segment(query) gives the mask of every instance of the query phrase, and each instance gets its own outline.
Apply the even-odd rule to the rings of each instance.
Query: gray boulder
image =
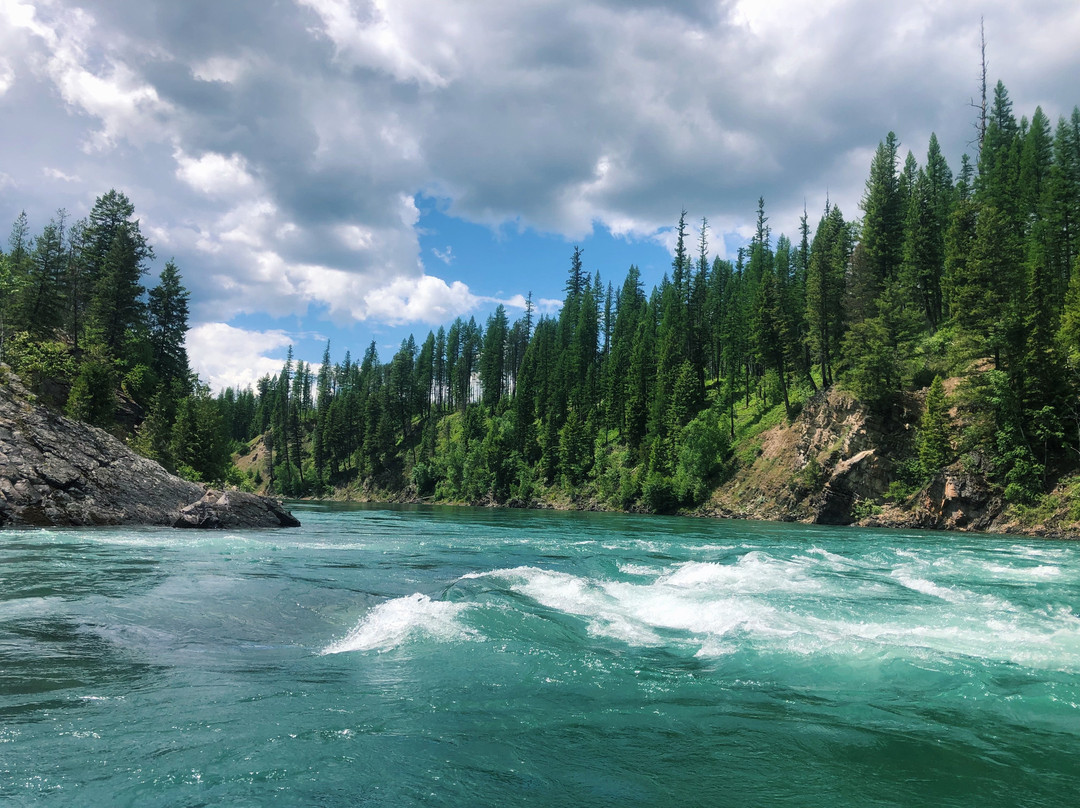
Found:
[[[0,365],[0,527],[35,526],[81,526],[131,524],[174,525],[183,507],[202,500],[207,488],[169,474],[160,464],[138,455],[105,431],[61,415],[33,402],[33,397],[6,365]],[[250,504],[232,508],[229,527],[254,527],[287,525],[296,521],[276,504],[262,504],[262,511]],[[275,508],[289,518],[272,522],[265,516]]]
[[[179,528],[222,529],[249,527],[298,527],[301,523],[273,499],[250,493],[235,491],[225,492],[210,490],[198,501],[182,508],[173,526]]]

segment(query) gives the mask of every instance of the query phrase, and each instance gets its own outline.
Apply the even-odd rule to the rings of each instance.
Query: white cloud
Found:
[[[13,69],[8,61],[0,56],[0,96],[4,95],[13,85],[16,77]]]
[[[425,20],[429,21],[439,16],[426,9],[386,0],[373,0],[367,10],[366,19],[361,19],[356,15],[354,4],[346,0],[298,0],[318,14],[322,22],[322,31],[334,44],[340,59],[352,64],[386,72],[399,81],[408,82],[413,81],[433,87],[445,86],[447,80],[431,62],[431,58],[446,50],[436,41],[420,42],[412,36]]]
[[[367,250],[372,247],[374,240],[374,235],[370,229],[359,226],[355,224],[337,226],[336,232],[343,245],[352,250],[358,251]]]
[[[284,356],[276,358],[267,355],[273,353],[282,354],[282,350],[295,341],[294,337],[281,330],[261,331],[246,330],[222,323],[202,323],[191,328],[187,336],[186,345],[192,367],[200,378],[208,382],[212,390],[220,390],[229,386],[239,389],[252,385],[265,374],[276,375],[284,364]]]
[[[249,172],[244,158],[238,154],[224,155],[208,151],[196,159],[190,156],[181,149],[177,149],[174,156],[178,165],[176,176],[194,189],[204,194],[214,196],[243,194],[255,186],[255,180]]]
[[[372,318],[394,325],[416,322],[435,324],[446,322],[475,308],[481,301],[472,294],[464,283],[457,281],[448,284],[443,280],[433,276],[425,275],[418,278],[400,278],[386,285],[368,292],[363,299],[363,319]]]
[[[976,90],[979,14],[986,17],[992,77],[1006,80],[1019,116],[1040,103],[1053,120],[1076,104],[1080,7],[1074,0],[1034,0],[1030,9],[1005,0],[888,5],[863,0],[702,2],[557,0],[492,3],[416,0],[306,0],[286,5],[244,0],[202,6],[195,16],[161,0],[43,0],[34,3],[0,0],[0,101],[31,79],[43,84],[14,125],[0,128],[0,153],[22,157],[6,164],[0,182],[21,190],[0,200],[9,221],[36,198],[40,222],[61,202],[74,212],[111,185],[127,189],[163,257],[174,253],[193,294],[193,315],[207,322],[258,312],[386,323],[435,322],[492,302],[489,289],[424,274],[422,258],[459,269],[450,247],[421,255],[417,193],[446,199],[444,214],[513,231],[529,228],[581,238],[600,228],[629,240],[657,240],[671,247],[673,218],[685,207],[694,225],[707,212],[714,254],[727,255],[752,227],[757,198],[763,194],[773,233],[794,236],[805,203],[813,226],[828,196],[853,218],[874,147],[891,127],[921,160],[930,131],[936,131],[954,170],[971,135],[969,100]],[[92,161],[78,158],[80,144],[97,150]],[[500,277],[510,299],[520,290]]]
[[[252,67],[249,61],[245,59],[222,56],[215,56],[192,65],[192,74],[201,81],[208,82],[218,82],[230,84],[240,80]]]
[[[11,26],[35,37],[44,44],[43,72],[50,78],[68,105],[99,120],[102,128],[89,134],[84,146],[88,150],[100,150],[113,147],[120,138],[135,141],[163,138],[167,131],[167,118],[173,111],[172,105],[161,98],[154,87],[123,61],[105,53],[92,58],[89,51],[97,45],[100,36],[92,16],[79,8],[57,8],[53,2],[37,6],[9,1],[2,10]],[[37,13],[44,8],[52,12],[51,19],[42,19]]]
[[[77,183],[81,181],[78,175],[70,175],[58,169],[50,167],[43,168],[43,173],[46,177],[68,183]]]

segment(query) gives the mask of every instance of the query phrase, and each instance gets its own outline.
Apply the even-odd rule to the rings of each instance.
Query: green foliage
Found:
[[[568,487],[572,490],[584,481],[593,463],[593,447],[588,428],[581,420],[576,411],[572,410],[568,415],[564,426],[559,435],[560,466]]]
[[[100,358],[93,358],[83,362],[68,399],[67,412],[73,417],[91,424],[105,428],[113,424],[116,407],[116,377],[110,362]]]
[[[151,368],[142,364],[138,364],[125,373],[121,383],[121,389],[137,403],[144,406],[149,404],[160,385],[160,380]]]
[[[175,263],[170,260],[162,271],[158,285],[150,290],[148,306],[150,341],[153,351],[153,369],[159,379],[166,384],[187,381],[189,370],[185,341],[188,325],[188,308],[189,292],[182,285],[179,271]]]
[[[844,339],[843,352],[849,366],[846,381],[854,393],[865,403],[877,412],[887,412],[903,391],[917,326],[917,315],[905,299],[897,283],[888,283],[876,301],[878,313],[852,325]]]
[[[885,495],[885,499],[890,502],[898,503],[902,503],[908,499],[918,489],[915,487],[901,480],[893,480],[890,484]]]
[[[78,364],[66,345],[59,341],[35,339],[29,332],[17,332],[8,339],[6,346],[5,359],[12,368],[32,390],[39,391],[47,381],[58,382],[62,384],[71,383],[78,373]]]
[[[1014,503],[1036,503],[1050,476],[1076,468],[1080,441],[1080,110],[1053,130],[1042,110],[1018,124],[1003,84],[998,84],[976,166],[965,157],[955,180],[933,135],[921,168],[910,151],[900,166],[899,137],[888,132],[871,161],[858,223],[827,202],[813,233],[804,210],[797,241],[772,233],[760,198],[753,237],[731,260],[709,259],[708,224],[703,218],[694,250],[684,210],[678,219],[671,271],[650,291],[633,265],[619,288],[589,270],[580,247],[572,251],[562,307],[556,316],[537,315],[529,295],[523,316],[512,323],[503,305],[483,321],[458,319],[420,343],[410,335],[384,364],[373,341],[360,360],[334,364],[327,344],[318,374],[290,353],[279,375],[261,378],[256,390],[221,390],[216,399],[192,381],[184,347],[189,297],[171,260],[147,294],[142,281],[154,256],[127,197],[113,190],[97,199],[86,221],[71,225],[62,211],[36,236],[24,214],[16,220],[0,264],[0,352],[32,381],[71,383],[70,411],[113,429],[118,386],[148,413],[132,440],[139,450],[196,478],[251,484],[229,472],[228,450],[263,435],[268,457],[259,472],[274,492],[318,496],[337,485],[466,502],[576,502],[668,512],[701,504],[725,470],[757,460],[764,431],[797,416],[811,396],[839,381],[886,418],[905,414],[913,391],[930,386],[918,437],[893,452],[894,501],[907,495],[959,453],[984,458],[1006,497]],[[950,424],[940,376],[960,376],[957,427]],[[791,486],[810,491],[823,483],[813,457]]]
[[[172,429],[176,414],[176,404],[168,390],[162,390],[155,397],[153,403],[147,416],[139,427],[132,442],[132,447],[141,454],[160,463],[168,470],[174,470],[176,465],[172,449]]]
[[[953,452],[950,431],[949,407],[941,378],[936,376],[930,386],[927,394],[926,405],[919,430],[918,443],[919,460],[923,473],[927,476],[932,475],[946,466],[951,460]]]
[[[420,462],[415,465],[412,472],[412,482],[416,489],[417,495],[421,497],[430,497],[434,495],[438,479],[432,465],[426,462]]]
[[[701,412],[682,429],[678,441],[679,446],[673,484],[675,493],[680,501],[685,505],[699,504],[712,492],[711,485],[730,451],[728,437],[721,424],[719,413],[710,408]]]
[[[871,499],[863,498],[859,498],[854,503],[851,510],[851,516],[855,521],[859,521],[880,514],[883,510],[881,505],[875,502]]]
[[[179,472],[186,470],[180,476],[195,474],[200,481],[216,482],[225,480],[231,461],[228,438],[223,421],[215,400],[210,396],[207,388],[200,386],[192,394],[178,401],[175,420],[172,427],[169,450]],[[295,471],[298,478],[300,473],[294,467],[285,471]]]
[[[1016,503],[1029,503],[1035,500],[1044,488],[1045,465],[1037,460],[1030,444],[1029,422],[1021,401],[1007,374],[1003,371],[988,371],[967,379],[962,390],[962,402],[970,422],[964,437],[963,448],[969,450],[980,449],[986,451],[993,464],[996,479],[1002,485],[1006,500]]]
[[[665,514],[674,512],[679,505],[679,499],[676,493],[674,481],[669,477],[657,471],[652,471],[647,475],[642,488],[642,503],[647,510],[654,513]]]

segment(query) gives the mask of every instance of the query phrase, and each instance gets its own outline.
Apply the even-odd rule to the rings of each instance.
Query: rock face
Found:
[[[132,524],[173,525],[178,521],[181,509],[204,498],[205,487],[173,476],[154,461],[141,457],[105,431],[65,417],[31,403],[31,395],[6,366],[0,365],[0,527],[31,526],[78,526]],[[230,502],[239,496],[244,505],[233,505],[223,527],[253,527],[299,524],[277,504],[256,496],[258,507],[245,496],[229,493]],[[272,523],[266,514],[284,514]]]
[[[1000,496],[995,494],[987,484],[981,456],[972,468],[965,468],[959,461],[948,467],[934,477],[931,482],[913,497],[911,503],[912,522],[917,526],[938,529],[962,529],[985,530],[992,528],[1004,505]]]
[[[854,521],[853,512],[857,503],[864,500],[874,501],[881,497],[888,489],[890,474],[889,464],[877,455],[875,449],[865,449],[849,459],[839,461],[822,491],[812,499],[813,521],[819,524],[849,524]]]
[[[713,507],[720,514],[766,519],[795,520],[825,524],[849,524],[855,521],[855,505],[863,500],[876,501],[888,490],[892,467],[887,447],[891,441],[909,439],[901,424],[883,421],[869,413],[849,394],[831,389],[814,397],[792,423],[785,423],[763,433],[756,457],[744,465],[714,494]]]
[[[1026,533],[1077,539],[1079,531],[1075,515],[1070,513],[1068,492],[1063,493],[1060,513],[1052,513],[1036,526],[1019,523],[1006,506],[999,488],[993,485],[990,460],[975,451],[939,472],[924,487],[905,501],[889,503],[887,495],[897,472],[894,458],[913,454],[914,426],[924,405],[918,396],[907,397],[888,421],[869,413],[848,393],[830,389],[814,397],[795,420],[763,432],[759,448],[714,495],[710,511],[716,515],[840,525],[856,523],[870,527]]]
[[[247,527],[298,527],[301,523],[272,498],[237,491],[225,492],[210,490],[199,501],[182,508],[173,526],[179,528],[219,529]]]

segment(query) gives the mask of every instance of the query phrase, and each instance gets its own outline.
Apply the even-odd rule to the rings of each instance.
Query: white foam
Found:
[[[666,582],[673,586],[698,589],[709,589],[724,593],[760,594],[789,593],[818,593],[823,587],[821,581],[806,574],[805,565],[798,562],[777,560],[765,553],[755,551],[743,554],[734,565],[711,562],[689,562],[677,565],[666,577]]]
[[[919,664],[935,659],[935,665],[962,658],[1009,662],[1026,667],[1060,670],[1080,670],[1080,618],[1060,602],[1034,612],[992,594],[964,585],[963,568],[971,569],[972,558],[956,562],[937,556],[902,555],[913,560],[889,570],[825,552],[785,559],[758,551],[744,554],[735,563],[685,562],[662,569],[620,561],[617,569],[630,580],[612,580],[526,566],[463,576],[467,578],[492,577],[506,582],[509,589],[546,608],[582,618],[590,635],[614,638],[633,646],[678,645],[693,648],[698,656],[724,657],[748,645],[764,652],[874,660],[903,657]],[[876,594],[894,595],[890,580],[932,601],[877,599]],[[870,579],[853,579],[834,568],[839,564],[866,570]]]
[[[1061,575],[1061,570],[1058,566],[1042,565],[1033,567],[1015,566],[987,565],[986,569],[998,577],[1019,580],[1031,579],[1038,580],[1045,580],[1055,578]]]
[[[633,576],[656,576],[660,574],[661,570],[657,568],[643,565],[619,562],[616,566],[622,574]]]
[[[431,600],[428,596],[418,593],[408,596],[394,599],[380,604],[373,609],[342,639],[329,645],[320,652],[324,655],[354,651],[373,650],[383,651],[393,649],[410,640],[419,636],[447,642],[474,639],[478,637],[478,633],[459,622],[458,616],[468,608],[467,604]]]
[[[952,589],[941,586],[923,578],[909,575],[901,571],[896,571],[892,576],[905,587],[917,592],[939,598],[949,602],[957,602],[961,599],[957,592]]]
[[[774,608],[749,598],[727,596],[724,592],[730,576],[723,565],[690,562],[679,566],[674,573],[663,574],[648,583],[626,582],[583,578],[568,573],[525,567],[467,576],[472,577],[490,576],[507,580],[513,590],[546,607],[587,619],[588,632],[595,636],[606,636],[637,646],[653,646],[667,643],[660,632],[682,632],[686,641],[699,643],[708,638],[718,638],[744,627],[752,627],[755,632],[768,633],[775,614]]]
[[[11,599],[0,602],[0,618],[19,617],[26,615],[37,617],[53,612],[57,607],[62,607],[64,599],[58,596],[50,596],[48,597],[32,597]]]

